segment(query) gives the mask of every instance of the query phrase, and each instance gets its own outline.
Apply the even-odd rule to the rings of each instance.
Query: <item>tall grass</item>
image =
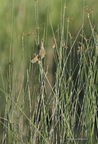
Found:
[[[23,34],[21,41],[21,50],[22,54],[20,59],[20,63],[17,67],[17,71],[15,71],[14,62],[13,40],[14,40],[13,30],[14,22],[14,0],[13,2],[12,9],[12,14],[11,39],[9,56],[7,70],[7,74],[6,78],[4,78],[1,69],[1,73],[3,88],[0,88],[0,92],[5,98],[3,102],[4,108],[4,112],[2,117],[0,117],[0,122],[2,126],[1,137],[1,143],[8,144],[12,143],[21,144],[21,143],[28,144],[94,144],[98,144],[98,87],[97,89],[98,81],[98,44],[97,35],[94,30],[91,18],[91,9],[86,9],[87,14],[91,33],[89,37],[86,36],[84,26],[84,4],[83,7],[83,16],[81,26],[76,36],[72,38],[72,34],[70,31],[70,24],[72,20],[71,17],[66,17],[66,1],[63,3],[61,3],[61,12],[60,23],[57,31],[53,30],[55,29],[52,23],[49,7],[49,2],[47,8],[47,25],[42,29],[40,29],[39,6],[39,1],[35,1],[35,40],[35,44],[32,46],[37,49],[39,44],[43,40],[46,51],[46,56],[44,59],[40,60],[34,64],[30,63],[29,60],[25,61],[28,53],[30,59],[31,57],[29,52],[25,51],[25,45],[28,45],[27,35]],[[48,50],[47,51],[48,43],[48,39],[52,39],[52,41],[49,45],[54,53],[50,59],[47,60]],[[53,81],[51,83],[50,77],[51,69],[47,65],[46,61],[50,61],[52,57],[53,61],[52,76]],[[50,32],[52,36],[48,38],[48,33],[50,36]],[[3,84],[5,83],[4,79],[5,79],[7,84]],[[51,32],[49,30],[50,28]]]

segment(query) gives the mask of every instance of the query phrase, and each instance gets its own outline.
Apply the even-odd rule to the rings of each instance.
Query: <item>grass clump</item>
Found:
[[[77,35],[73,38],[70,28],[70,24],[72,21],[72,17],[66,17],[66,0],[63,5],[61,2],[61,15],[60,26],[58,25],[56,32],[52,24],[49,8],[47,6],[47,24],[42,27],[42,24],[40,27],[39,8],[39,1],[35,1],[35,34],[32,35],[35,37],[33,47],[38,51],[35,57],[37,58],[36,63],[32,64],[28,59],[31,59],[30,51],[26,52],[25,49],[25,45],[29,45],[27,35],[31,37],[31,33],[27,34],[23,33],[21,41],[22,42],[21,47],[22,57],[21,59],[19,55],[20,64],[14,66],[15,62],[14,56],[15,54],[13,50],[13,41],[11,43],[8,68],[6,74],[6,78],[4,78],[1,71],[2,83],[3,87],[0,88],[1,97],[0,97],[3,101],[3,113],[0,119],[2,136],[0,138],[2,143],[7,144],[11,143],[22,144],[20,143],[29,144],[66,144],[64,143],[71,144],[93,144],[98,142],[98,87],[97,89],[98,81],[98,50],[98,46],[97,35],[92,25],[92,22],[90,18],[91,13],[87,11],[91,9],[86,9],[89,24],[91,33],[89,37],[85,33],[85,27],[84,18],[83,18],[80,29],[78,31]],[[46,55],[41,60],[41,53],[39,54],[40,45],[40,41],[43,41],[44,47],[46,51]],[[12,25],[14,21],[12,16]],[[3,100],[2,96],[6,97]],[[83,10],[83,17],[84,15],[84,8]],[[12,35],[11,35],[14,40],[13,33]],[[12,34],[13,32],[13,26],[12,28]],[[6,85],[4,79],[6,79]],[[27,53],[29,55],[27,58]],[[16,72],[16,67],[18,67]]]

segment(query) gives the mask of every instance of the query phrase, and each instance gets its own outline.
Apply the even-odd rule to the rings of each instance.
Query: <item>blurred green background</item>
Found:
[[[0,2],[0,20],[1,18],[0,27],[0,89],[9,94],[11,90],[12,95],[14,95],[18,97],[20,89],[21,83],[24,82],[24,78],[26,75],[26,70],[30,68],[31,66],[30,59],[34,57],[33,53],[37,50],[35,48],[35,44],[39,42],[37,40],[36,33],[37,29],[39,29],[39,40],[40,42],[43,38],[45,44],[50,50],[52,53],[52,45],[51,41],[53,40],[53,36],[51,27],[51,23],[54,31],[54,32],[59,28],[60,28],[62,20],[63,9],[65,1],[63,0],[39,0],[38,2],[33,0],[4,0]],[[84,25],[84,31],[87,36],[91,35],[91,29],[87,15],[89,12],[90,16],[90,19],[95,30],[97,31],[97,29],[98,17],[97,19],[98,10],[97,6],[98,2],[93,0],[66,0],[65,21],[69,20],[69,29],[73,37],[75,38],[80,28]],[[1,109],[0,112],[0,116],[4,116],[5,101],[5,97],[1,91],[0,94],[0,105]],[[33,72],[31,79],[32,83],[35,84],[36,79]],[[36,66],[34,66],[32,70],[34,72],[36,68]],[[67,25],[66,23],[65,28],[66,30]]]
[[[52,1],[46,0],[40,0],[39,2],[27,0],[16,1],[12,0],[13,1],[7,0],[5,0],[0,2],[0,15],[1,19],[0,28],[1,26],[0,35],[0,55],[1,59],[0,64],[2,70],[5,69],[5,65],[10,61],[12,54],[12,59],[14,60],[14,64],[18,66],[18,63],[20,63],[22,58],[23,53],[22,46],[22,40],[21,38],[23,33],[27,34],[30,33],[35,33],[32,35],[28,36],[24,36],[24,41],[23,39],[24,45],[24,54],[26,62],[30,60],[31,54],[31,50],[34,49],[34,41],[36,38],[36,10],[36,5],[38,5],[38,15],[39,19],[38,21],[38,25],[40,28],[39,32],[40,38],[41,39],[44,33],[44,28],[45,28],[48,34],[47,33],[48,40],[51,35],[51,31],[50,20],[55,31],[59,25],[59,28],[62,19],[61,15],[63,12],[63,5],[65,1],[63,0],[57,0],[55,3],[55,0],[50,0]],[[87,7],[93,10],[91,15],[91,19],[93,24],[97,30],[97,12],[98,14],[97,6],[97,2],[92,0],[91,1],[85,0],[79,0],[81,1],[76,0],[72,1],[70,0],[66,0],[66,9],[65,13],[66,18],[70,18],[69,30],[70,30],[73,36],[77,36],[76,35],[80,28],[83,24],[84,22],[84,32],[85,30],[87,35],[91,32],[89,28],[90,26],[88,22],[87,14],[85,11],[86,7]],[[89,10],[87,12],[91,13],[89,11]],[[83,23],[83,19],[85,19],[84,21]]]

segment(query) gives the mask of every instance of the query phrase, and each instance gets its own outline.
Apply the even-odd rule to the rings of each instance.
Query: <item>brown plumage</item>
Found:
[[[46,54],[43,44],[43,43],[42,41],[39,47],[38,54],[30,61],[33,63],[35,63],[39,60],[44,58]]]

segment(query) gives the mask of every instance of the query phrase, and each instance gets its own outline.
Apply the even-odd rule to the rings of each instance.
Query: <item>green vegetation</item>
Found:
[[[0,13],[2,18],[0,34],[0,55],[1,59],[0,64],[0,115],[0,143],[5,144],[71,144],[98,144],[98,38],[96,24],[96,7],[92,0],[88,5],[84,0],[79,2],[76,0],[73,2],[65,0],[59,1],[40,0],[30,1],[25,0],[17,1],[12,0],[7,2],[5,1],[1,2],[2,7]],[[46,56],[41,61],[40,59],[34,64],[29,61],[34,57],[38,50],[38,46],[42,40],[46,51]]]

